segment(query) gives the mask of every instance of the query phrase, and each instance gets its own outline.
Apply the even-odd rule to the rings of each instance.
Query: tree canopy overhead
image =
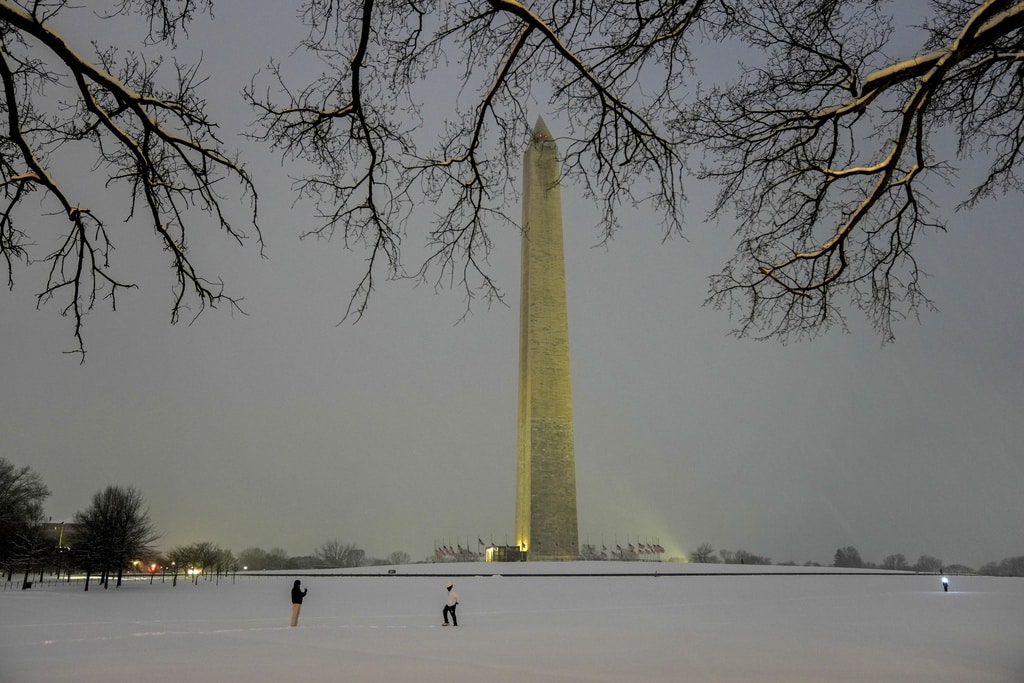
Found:
[[[679,118],[683,140],[707,147],[714,153],[700,173],[719,182],[721,190],[714,214],[734,213],[738,222],[736,255],[711,282],[711,302],[738,312],[741,334],[785,339],[814,334],[837,323],[845,326],[843,310],[848,304],[865,312],[884,340],[893,339],[892,323],[930,304],[921,287],[922,272],[913,252],[920,232],[944,228],[944,221],[932,214],[930,192],[954,177],[954,156],[987,158],[988,169],[976,186],[969,187],[959,208],[970,208],[994,194],[1021,191],[1022,65],[1024,61],[1024,2],[932,0],[930,14],[912,18],[923,41],[907,60],[890,57],[906,50],[892,14],[902,3],[776,0],[751,3],[733,13],[722,29],[764,52],[764,62],[744,68],[740,82],[716,87]]]
[[[146,51],[94,44],[95,54],[88,56],[78,53],[55,27],[61,13],[77,9],[64,0],[25,2],[0,0],[0,79],[3,89],[0,147],[0,253],[6,261],[9,287],[13,288],[15,260],[43,266],[47,273],[44,288],[37,294],[40,305],[52,302],[73,321],[78,350],[83,353],[82,318],[103,298],[114,308],[119,291],[135,286],[120,279],[112,262],[115,239],[111,224],[127,219],[109,214],[104,197],[77,194],[80,154],[91,155],[93,170],[106,176],[106,192],[125,194],[130,208],[127,220],[137,216],[154,230],[157,246],[167,252],[176,283],[171,313],[173,323],[190,301],[202,308],[224,302],[237,306],[236,299],[225,294],[223,284],[196,269],[187,247],[190,232],[212,224],[240,243],[250,231],[260,240],[254,203],[245,228],[230,219],[220,185],[232,179],[255,201],[254,186],[243,166],[218,138],[216,122],[207,117],[199,69]],[[160,45],[170,50],[200,7],[212,8],[210,0],[122,0],[111,3],[104,16],[140,13],[144,20],[134,43],[142,48]]]
[[[267,68],[255,75],[238,103],[256,111],[250,135],[281,155],[296,178],[295,192],[314,211],[302,234],[331,237],[368,254],[367,267],[352,290],[347,315],[362,316],[379,278],[410,277],[463,289],[469,300],[502,296],[486,265],[493,231],[517,225],[516,164],[532,127],[532,101],[565,125],[558,140],[566,177],[600,207],[600,235],[613,238],[625,211],[644,203],[658,212],[665,236],[684,233],[685,178],[690,174],[719,183],[711,218],[735,227],[735,254],[710,280],[708,302],[732,313],[739,335],[788,341],[844,325],[849,309],[864,311],[884,341],[893,338],[893,323],[929,305],[913,250],[921,234],[945,227],[929,196],[953,180],[957,158],[985,159],[987,172],[963,194],[962,209],[998,194],[1019,191],[1024,3],[1007,0],[933,0],[911,17],[903,2],[879,0],[706,0],[587,3],[445,0],[307,0],[296,4],[296,18],[309,29],[300,46],[268,46]],[[97,170],[109,176],[108,191],[129,193],[133,212],[145,215],[176,276],[173,318],[189,303],[233,303],[215,274],[200,273],[191,260],[187,235],[211,225],[238,241],[259,235],[253,181],[238,157],[219,140],[204,99],[202,66],[174,63],[168,50],[191,23],[214,11],[213,0],[116,0],[97,14],[138,19],[138,50],[97,44],[91,56],[75,54],[53,27],[57,17],[81,9],[60,0],[36,2],[0,0],[0,78],[4,86],[0,244],[12,288],[18,262],[44,263],[49,277],[39,297],[73,318],[80,351],[82,319],[101,297],[113,298],[123,286],[112,263],[113,222],[96,196],[76,196],[61,169],[63,151],[91,146]],[[702,57],[709,43],[736,46],[737,77],[725,83]],[[321,73],[306,83],[285,66],[293,54],[318,59]],[[408,262],[401,247],[409,239],[427,251]],[[442,104],[429,96],[449,80],[457,85]],[[57,225],[58,240],[36,237]],[[40,255],[32,250],[53,241],[58,246]]]

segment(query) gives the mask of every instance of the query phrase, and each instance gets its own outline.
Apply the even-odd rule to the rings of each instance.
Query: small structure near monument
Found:
[[[486,548],[484,556],[486,562],[517,562],[526,560],[526,554],[519,546],[501,546],[491,545]]]

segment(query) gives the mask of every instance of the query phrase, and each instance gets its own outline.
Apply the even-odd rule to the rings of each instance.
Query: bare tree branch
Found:
[[[119,54],[114,48],[98,53],[96,63],[81,56],[52,28],[51,19],[67,6],[62,2],[34,2],[26,7],[7,0],[0,0],[0,78],[3,84],[6,125],[0,144],[5,151],[0,162],[4,182],[0,215],[0,250],[8,265],[8,286],[13,287],[14,260],[37,261],[28,254],[28,237],[18,223],[19,208],[34,190],[41,189],[66,221],[66,233],[47,257],[49,277],[38,299],[40,306],[58,298],[63,302],[61,311],[74,320],[75,352],[84,356],[83,321],[99,297],[106,298],[115,309],[118,290],[134,287],[114,275],[110,265],[113,244],[106,222],[92,209],[73,199],[61,174],[69,172],[61,149],[83,141],[94,146],[98,167],[109,171],[109,185],[125,185],[133,199],[131,215],[142,207],[170,259],[177,283],[171,317],[174,322],[192,299],[202,309],[224,302],[238,310],[239,299],[226,295],[222,284],[210,280],[193,265],[186,245],[193,206],[214,218],[214,224],[239,243],[247,234],[229,219],[217,188],[221,180],[233,177],[252,202],[251,222],[258,241],[263,243],[256,220],[256,193],[252,181],[238,160],[225,152],[216,132],[216,124],[203,114],[205,103],[197,94],[202,81],[196,68],[176,64],[173,90],[157,86],[162,59],[151,63],[132,53]],[[209,1],[124,0],[114,14],[141,11],[149,19],[149,41],[172,41],[200,5],[210,7]],[[36,97],[58,81],[73,85],[50,98]],[[42,101],[56,100],[50,112],[37,107]]]
[[[286,83],[278,64],[268,66],[269,84],[250,86],[247,96],[260,115],[260,137],[288,158],[319,169],[296,179],[297,190],[317,206],[322,225],[308,234],[328,239],[340,234],[346,247],[362,245],[368,249],[367,266],[342,319],[364,314],[379,266],[389,278],[405,277],[463,289],[468,306],[481,294],[486,301],[502,300],[502,292],[487,272],[492,230],[519,226],[505,211],[517,195],[514,176],[533,122],[527,106],[546,88],[550,94],[544,113],[563,117],[568,128],[562,145],[566,177],[581,181],[586,194],[602,207],[601,240],[610,239],[617,227],[617,208],[625,202],[650,202],[663,211],[667,234],[681,231],[681,147],[667,133],[665,112],[675,111],[671,91],[645,95],[641,70],[657,63],[672,86],[678,82],[688,55],[681,37],[698,15],[703,2],[637,4],[631,11],[611,0],[590,5],[489,0],[487,4],[368,0],[356,3],[316,0],[304,3],[304,18],[311,29],[303,47],[328,66],[328,74],[299,90]],[[420,257],[408,268],[401,249],[415,207],[432,207],[434,216]],[[421,118],[425,90],[448,78],[456,85],[446,94],[430,92],[451,104],[439,117]],[[456,68],[447,59],[453,50],[462,52]],[[622,21],[604,22],[609,13],[620,13]]]
[[[937,185],[952,180],[957,159],[986,159],[987,172],[958,202],[966,210],[997,194],[1024,190],[1019,170],[1024,139],[1024,1],[931,0],[917,27],[897,26],[901,6],[881,0],[598,0],[588,3],[559,0],[304,0],[297,8],[308,32],[292,56],[270,61],[243,93],[258,117],[250,136],[269,145],[292,170],[296,202],[313,206],[313,222],[302,236],[339,242],[366,255],[341,319],[359,321],[382,277],[462,290],[468,312],[475,301],[502,302],[503,292],[487,264],[496,233],[520,228],[508,209],[518,203],[518,163],[538,112],[557,127],[565,183],[575,183],[598,210],[597,244],[615,238],[624,212],[644,204],[657,212],[664,239],[683,232],[684,173],[719,183],[710,218],[735,222],[735,254],[711,280],[708,302],[737,316],[737,335],[786,341],[845,326],[850,308],[863,311],[885,342],[893,338],[893,324],[932,306],[921,285],[926,274],[914,255],[919,235],[945,229],[931,201]],[[0,152],[0,249],[12,288],[16,263],[46,263],[50,270],[38,303],[56,301],[73,320],[78,352],[83,353],[82,320],[100,298],[114,303],[124,283],[110,265],[113,234],[94,197],[74,197],[65,174],[65,149],[89,144],[109,184],[129,188],[131,212],[151,224],[175,274],[172,322],[186,309],[239,302],[193,264],[188,244],[197,212],[239,243],[247,236],[229,217],[221,181],[231,178],[254,204],[248,219],[260,240],[253,183],[237,158],[226,152],[205,109],[199,65],[180,65],[145,47],[172,46],[199,14],[212,14],[213,0],[115,0],[106,18],[142,17],[141,52],[98,47],[94,59],[82,58],[51,26],[72,7],[65,0],[0,1],[0,78],[3,88]],[[699,82],[703,67],[692,48],[701,40],[727,46],[743,59],[735,82]],[[40,191],[46,222],[61,229],[42,259],[25,223],[26,198]],[[321,74],[304,83],[287,74],[291,59],[317,60]],[[906,51],[907,30],[920,49]]]
[[[691,143],[707,146],[719,154],[701,173],[722,183],[714,217],[735,211],[739,221],[737,254],[712,282],[709,303],[739,314],[738,334],[787,339],[816,334],[836,324],[844,327],[843,301],[863,310],[886,342],[893,338],[892,323],[931,305],[919,286],[923,274],[911,251],[920,231],[942,230],[942,222],[930,217],[929,177],[945,179],[949,170],[930,144],[933,137],[956,125],[961,151],[998,142],[999,152],[988,176],[972,193],[967,205],[998,188],[1019,187],[1015,170],[1020,158],[1016,135],[1024,122],[1019,104],[1024,3],[1002,1],[938,3],[927,53],[888,65],[882,51],[888,43],[891,25],[875,2],[764,0],[735,13],[724,31],[766,48],[766,65],[747,68],[740,84],[715,88],[677,118],[678,128]]]

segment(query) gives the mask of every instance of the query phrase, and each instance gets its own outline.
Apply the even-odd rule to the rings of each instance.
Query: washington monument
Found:
[[[557,148],[543,120],[538,119],[524,157],[518,431],[516,518],[516,543],[529,560],[574,560],[578,558],[578,537],[573,428],[560,186],[560,168]]]

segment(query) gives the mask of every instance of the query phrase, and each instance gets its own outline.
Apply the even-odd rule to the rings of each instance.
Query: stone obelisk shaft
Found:
[[[524,155],[518,439],[516,518],[516,543],[527,552],[528,560],[565,560],[578,558],[578,541],[573,418],[571,394],[567,312],[558,150],[543,121],[538,119],[531,142]]]

